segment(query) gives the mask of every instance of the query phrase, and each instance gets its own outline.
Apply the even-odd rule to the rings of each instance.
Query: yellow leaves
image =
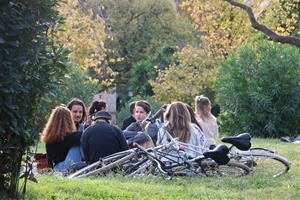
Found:
[[[174,64],[159,73],[158,78],[154,81],[149,81],[152,87],[155,94],[155,99],[162,102],[167,103],[175,100],[179,100],[187,102],[193,99],[195,95],[204,90],[212,85],[216,78],[213,78],[217,72],[214,64],[207,57],[203,51],[195,48],[189,47],[185,47],[180,52],[175,54],[174,57],[176,65]]]
[[[75,63],[78,66],[85,69],[89,66],[95,67],[102,62],[105,56],[105,50],[104,46],[105,32],[104,33],[105,24],[103,20],[99,17],[94,17],[93,10],[88,8],[84,8],[75,0],[69,0],[64,3],[60,4],[58,10],[65,18],[65,23],[62,27],[66,30],[59,33],[59,38],[62,42],[71,47],[72,52]]]
[[[278,26],[276,29],[277,32],[282,33],[286,30],[282,27]]]
[[[116,63],[124,61],[126,59],[123,57],[119,57],[117,58],[113,58],[109,59],[109,63]]]

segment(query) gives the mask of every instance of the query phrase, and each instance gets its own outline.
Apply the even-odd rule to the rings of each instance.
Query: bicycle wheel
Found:
[[[243,151],[237,152],[237,160],[245,164],[250,168],[251,168],[255,175],[271,176],[276,177],[280,176],[288,172],[290,168],[290,162],[285,158],[267,149],[259,148],[253,148],[248,151]]]
[[[236,177],[243,176],[249,174],[250,170],[247,166],[241,163],[231,160],[225,165],[219,165],[215,162],[211,160],[203,160],[201,164],[202,169],[205,175],[211,177],[215,177],[213,176],[220,177]]]
[[[102,159],[77,171],[74,173],[69,175],[68,178],[82,177],[89,176],[91,173],[104,167],[109,166],[112,168],[115,166],[113,165],[109,165],[116,162],[125,157],[129,159],[130,158],[134,157],[135,153],[135,151],[131,150],[127,150],[129,151],[124,151],[113,154]],[[124,163],[126,160],[127,159],[124,159]],[[132,155],[132,157],[131,156],[129,157],[127,156]],[[110,169],[109,167],[107,168]]]

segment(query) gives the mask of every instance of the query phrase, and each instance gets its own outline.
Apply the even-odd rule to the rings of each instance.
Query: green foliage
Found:
[[[160,70],[164,70],[168,65],[170,65],[173,59],[173,55],[177,50],[176,46],[168,44],[166,44],[166,45],[156,51],[154,55],[152,55],[145,59],[138,62],[133,66],[131,79],[130,80],[130,85],[135,86],[131,89],[133,89],[133,93],[136,94],[153,95],[152,87],[148,81],[151,80],[155,80]]]
[[[71,99],[75,97],[80,99],[84,101],[87,107],[92,100],[93,96],[99,92],[102,88],[96,82],[89,79],[84,71],[76,67],[73,67],[69,73],[64,76],[65,78],[64,82],[57,86],[52,88],[49,92],[44,95],[39,106],[38,112],[37,116],[40,117],[36,119],[39,126],[39,131],[43,127],[50,114],[52,109],[61,104],[67,104]]]
[[[234,134],[243,131],[247,131],[256,136],[271,137],[276,137],[286,135],[292,135],[297,136],[300,132],[300,127],[299,123],[300,117],[300,54],[299,49],[286,45],[281,45],[268,42],[260,42],[242,47],[237,54],[230,55],[220,68],[219,95],[220,104],[224,111],[221,118],[222,126],[226,132],[230,132]]]
[[[178,14],[174,0],[146,0],[142,1],[138,0],[121,0],[119,1],[103,0],[101,1],[105,11],[105,22],[111,26],[111,34],[109,34],[105,42],[105,46],[107,50],[107,56],[108,64],[118,75],[115,81],[117,88],[117,92],[122,100],[126,101],[128,98],[128,85],[135,91],[135,81],[129,81],[132,77],[134,69],[141,65],[149,65],[146,63],[138,63],[139,61],[143,62],[153,55],[157,50],[167,44],[172,43],[181,47],[186,45],[190,41],[196,41],[195,33],[192,26],[188,20]],[[148,92],[149,88],[146,88],[146,92]]]
[[[152,110],[151,112],[152,116],[156,112],[158,111],[162,104],[156,101],[155,100],[153,97],[147,96],[142,96],[138,95],[133,97],[119,110],[117,117],[117,124],[120,128],[122,125],[122,123],[124,119],[131,115],[130,111],[129,110],[129,103],[135,101],[141,100],[145,100],[149,102],[151,106]]]
[[[16,194],[22,156],[25,151],[37,136],[38,132],[35,126],[35,119],[38,103],[42,95],[48,91],[51,87],[61,81],[68,65],[68,57],[69,51],[56,43],[54,25],[60,20],[57,16],[56,11],[52,8],[58,3],[54,0],[41,1],[41,0],[34,1],[25,0],[23,1],[13,0],[7,1],[0,1],[0,67],[1,71],[0,78],[0,103],[1,101],[0,114],[1,118],[0,125],[0,192],[5,191],[15,196]],[[48,37],[51,32],[53,37]]]
[[[211,98],[214,102],[214,83],[216,79],[216,64],[207,58],[206,54],[201,50],[196,48],[190,47],[185,47],[181,51],[174,54],[174,58],[172,63],[169,67],[164,70],[161,70],[156,80],[150,82],[153,88],[155,95],[155,99],[164,103],[169,103],[176,100],[185,102],[191,104],[194,102],[194,96],[201,94],[205,94]]]

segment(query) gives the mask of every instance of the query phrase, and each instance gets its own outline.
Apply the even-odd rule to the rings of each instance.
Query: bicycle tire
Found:
[[[135,154],[135,152],[133,151],[127,150],[129,151],[124,151],[113,154],[103,158],[103,159],[100,160],[79,170],[74,173],[70,174],[68,177],[69,179],[79,177],[84,177],[84,174],[88,174],[91,172],[101,168],[110,164],[111,163],[117,162],[119,160],[129,155]]]
[[[92,171],[90,171],[87,173],[83,174],[77,177],[79,178],[93,176],[97,176],[106,172],[107,172],[116,167],[120,167],[121,166],[126,162],[128,161],[135,156],[136,156],[136,153],[134,152],[130,154],[113,162],[110,163]]]
[[[290,168],[290,162],[285,158],[277,154],[270,150],[262,148],[253,148],[248,151],[242,151],[238,152],[239,159],[240,163],[241,161],[249,167],[251,168],[254,173],[260,176],[263,175],[271,175],[274,177],[278,177],[288,172]]]
[[[251,171],[250,168],[243,164],[239,162],[232,160],[231,160],[225,165],[218,165],[215,161],[209,160],[204,160],[201,164],[204,174],[209,177],[238,177],[247,175]]]

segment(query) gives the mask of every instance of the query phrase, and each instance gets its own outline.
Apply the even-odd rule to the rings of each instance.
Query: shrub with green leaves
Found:
[[[60,20],[54,8],[57,4],[57,0],[36,1],[22,0],[9,0],[5,1],[0,1],[0,83],[0,114],[1,118],[0,123],[0,194],[6,192],[16,196],[22,158],[26,150],[38,136],[38,132],[35,125],[36,113],[41,96],[47,92],[59,82],[61,82],[66,71],[69,59],[68,60],[69,50],[56,43],[55,31],[54,27]]]
[[[244,46],[235,54],[230,55],[220,68],[220,76],[218,86],[219,99],[223,112],[220,118],[222,131],[233,134],[239,133],[243,131],[247,131],[254,135],[264,137],[277,137],[287,135],[295,136],[300,134],[300,56],[299,49],[288,45],[277,44],[272,42],[265,42],[260,42]]]

